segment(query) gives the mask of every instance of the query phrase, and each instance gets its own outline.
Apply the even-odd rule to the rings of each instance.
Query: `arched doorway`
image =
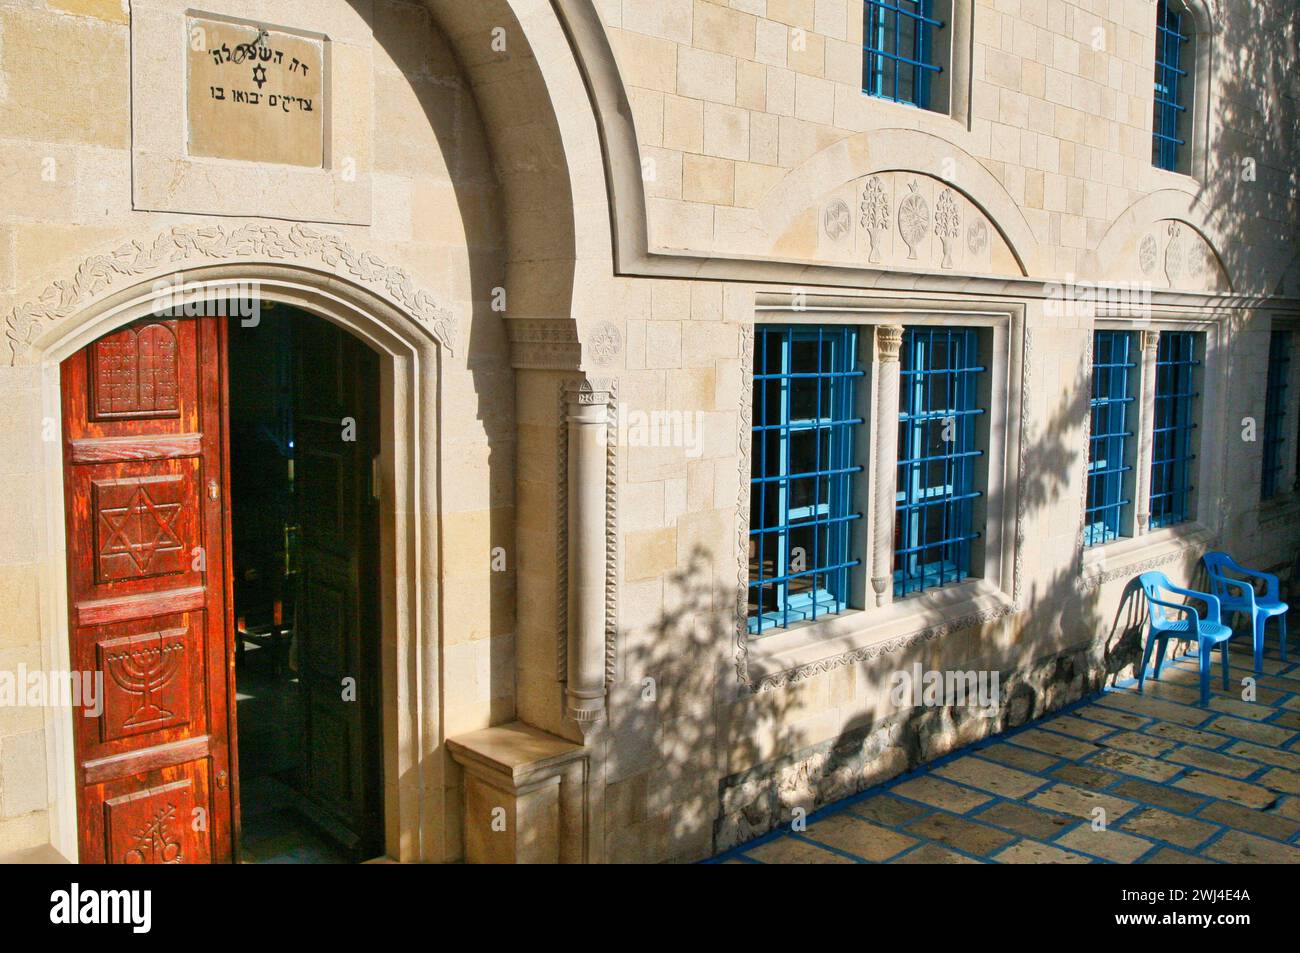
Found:
[[[70,660],[102,681],[99,709],[72,720],[79,856],[89,862],[198,862],[232,860],[241,852],[240,814],[248,814],[243,860],[362,860],[382,853],[399,820],[384,799],[386,736],[381,714],[389,695],[383,691],[381,563],[392,539],[382,541],[380,499],[394,484],[382,475],[393,458],[391,406],[381,406],[381,377],[393,378],[392,365],[345,328],[286,303],[210,298],[177,310],[157,309],[92,341],[60,362]],[[241,756],[240,732],[251,741]]]

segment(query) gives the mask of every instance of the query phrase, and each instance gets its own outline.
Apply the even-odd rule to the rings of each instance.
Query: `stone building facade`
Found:
[[[0,307],[6,346],[0,380],[0,671],[73,669],[69,513],[60,366],[93,342],[156,313],[160,294],[214,300],[251,287],[261,302],[304,310],[347,330],[379,355],[379,753],[383,855],[399,860],[682,861],[704,858],[834,799],[1080,698],[1134,664],[1133,576],[1153,567],[1187,583],[1205,549],[1224,547],[1245,563],[1286,571],[1300,542],[1296,463],[1300,357],[1268,376],[1274,340],[1299,336],[1297,10],[1288,0],[1188,0],[1180,4],[1185,92],[1175,168],[1152,162],[1155,4],[1133,0],[945,0],[932,4],[935,74],[924,108],[864,92],[870,11],[862,0],[211,0],[200,12],[178,0],[0,0]],[[752,625],[753,568],[766,328],[854,330],[855,430],[845,508],[854,518],[832,612],[801,624]],[[972,493],[976,526],[958,581],[895,595],[898,437],[916,334],[970,328],[981,375]],[[0,855],[84,857],[86,771],[72,704],[0,706]],[[319,75],[294,76],[295,140],[229,118],[194,44],[197,36],[290,37]],[[1088,483],[1097,331],[1132,342],[1132,438],[1113,538],[1091,539]],[[1198,342],[1189,485],[1178,520],[1151,518],[1162,333]],[[890,677],[915,668],[999,673],[998,709],[896,704]],[[185,783],[225,788],[215,760],[194,766]]]

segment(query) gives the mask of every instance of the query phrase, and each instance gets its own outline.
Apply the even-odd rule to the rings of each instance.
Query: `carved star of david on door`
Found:
[[[181,503],[156,503],[143,486],[137,486],[126,506],[100,509],[100,514],[109,530],[100,551],[101,556],[128,554],[141,573],[146,572],[157,551],[178,550],[182,545],[173,527],[181,509]]]

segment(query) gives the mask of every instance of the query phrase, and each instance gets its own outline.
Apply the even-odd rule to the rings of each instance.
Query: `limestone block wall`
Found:
[[[952,5],[970,43],[968,62],[955,63],[951,82],[970,91],[966,109],[943,115],[862,95],[862,3],[856,0],[605,0],[597,4],[626,86],[643,162],[650,247],[822,260],[815,230],[794,239],[773,226],[799,214],[824,215],[826,195],[852,177],[828,159],[840,145],[866,170],[936,168],[960,190],[976,183],[964,167],[970,157],[995,180],[1043,250],[1035,277],[1102,277],[1090,254],[1125,210],[1152,193],[1171,189],[1193,195],[1211,211],[1214,226],[1232,233],[1218,252],[1234,266],[1265,246],[1294,236],[1295,175],[1285,142],[1297,128],[1296,89],[1286,78],[1287,37],[1296,38],[1295,12],[1287,3],[1198,2],[1192,5],[1199,23],[1211,24],[1215,35],[1196,54],[1208,58],[1212,97],[1199,101],[1212,147],[1189,177],[1152,168],[1151,148],[1154,15],[1150,5],[1109,0],[960,0]],[[871,133],[887,129],[917,130],[924,137],[904,154],[870,154]],[[781,186],[792,172],[819,170],[793,194]],[[941,257],[906,264],[914,270],[944,270]]]
[[[333,47],[335,122],[354,124],[356,155],[331,157],[338,175],[346,158],[367,197],[358,224],[315,221],[310,211],[284,213],[287,185],[275,166],[245,165],[237,189],[201,194],[202,207],[160,213],[133,198],[132,149],[160,142],[133,140],[132,113],[153,115],[154,89],[132,104],[132,32],[187,8],[164,0],[3,0],[0,4],[0,323],[27,302],[60,300],[54,282],[72,282],[82,261],[138,242],[147,248],[158,235],[178,226],[234,228],[246,223],[294,224],[333,235],[401,270],[455,317],[458,348],[419,373],[444,396],[436,426],[450,467],[428,512],[441,514],[442,578],[422,581],[428,592],[455,592],[442,619],[441,654],[425,664],[444,671],[446,698],[432,703],[447,735],[510,720],[515,714],[514,635],[515,392],[502,315],[492,310],[493,290],[505,284],[505,244],[499,186],[470,83],[426,5],[406,0],[315,0],[289,5],[256,0],[227,0],[203,8],[208,12],[326,34]],[[6,338],[0,370],[0,448],[0,670],[48,665],[50,640],[67,638],[54,622],[64,555],[50,551],[40,488],[60,486],[58,468],[46,472],[41,420],[54,418],[45,438],[57,441],[58,408],[41,406],[41,368],[12,359]],[[57,775],[71,771],[72,752],[52,747],[41,708],[0,707],[0,854],[48,842]],[[435,812],[457,812],[459,779],[437,769],[427,805]],[[181,35],[135,37],[136,53],[154,43],[181,45]],[[289,223],[247,216],[261,200]],[[496,546],[507,554],[504,571],[490,571]],[[85,300],[104,287],[86,285]]]

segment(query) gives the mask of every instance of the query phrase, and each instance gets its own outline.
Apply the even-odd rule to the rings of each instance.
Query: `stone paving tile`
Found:
[[[1163,720],[1194,727],[1199,727],[1206,717],[1203,710],[1161,701],[1121,690],[1105,694],[1098,703],[1124,709],[1131,712]]]
[[[1295,819],[1300,821],[1300,798],[1295,797],[1291,797],[1280,802],[1275,808],[1276,813],[1282,816]]]
[[[1217,697],[1211,699],[1209,707],[1214,710],[1250,720],[1261,721],[1266,719],[1276,711],[1270,706],[1257,704],[1229,698]]]
[[[1195,855],[1168,848],[1162,848],[1145,862],[1151,864],[1187,864],[1191,865],[1200,864],[1214,864],[1215,862]]]
[[[1165,722],[1156,722],[1144,729],[1145,733],[1175,742],[1195,745],[1206,748],[1217,748],[1221,746],[1228,740],[1225,736]]]
[[[1114,821],[1137,805],[1133,802],[1108,795],[1075,787],[1064,783],[1058,783],[1051,788],[1033,796],[1029,801],[1037,806],[1091,820],[1095,809],[1100,807],[1105,810],[1108,823]]]
[[[1167,754],[1167,759],[1172,762],[1197,768],[1239,779],[1248,778],[1259,771],[1259,765],[1254,763],[1197,747],[1191,746],[1183,746]]]
[[[972,815],[972,819],[1017,832],[1027,837],[1042,840],[1051,839],[1067,827],[1076,823],[1078,819],[1059,813],[1046,811],[1009,801],[1003,801],[994,804]]]
[[[1115,729],[1111,726],[1085,720],[1073,715],[1067,715],[1052,720],[1043,726],[1047,729],[1066,734],[1083,740],[1094,741],[1106,735],[1113,733]]]
[[[1254,808],[1261,809],[1268,806],[1276,800],[1276,794],[1260,786],[1198,771],[1190,771],[1173,783],[1182,789],[1204,794],[1223,800],[1230,800]]]
[[[1285,813],[1284,808],[1267,812],[1244,807],[1227,801],[1214,800],[1198,812],[1197,817],[1232,828],[1250,832],[1282,841],[1291,840],[1300,830],[1300,815],[1292,816]]]
[[[1223,749],[1227,754],[1260,762],[1294,771],[1300,771],[1300,752],[1292,752],[1259,745],[1249,742],[1236,742]]]
[[[1300,774],[1276,768],[1269,771],[1256,780],[1259,784],[1273,790],[1289,794],[1300,794]]]
[[[1174,777],[1183,769],[1179,766],[1117,749],[1106,749],[1100,751],[1088,760],[1090,764],[1153,781],[1166,781]]]
[[[1110,829],[1095,831],[1087,824],[1079,826],[1056,839],[1054,843],[1058,846],[1088,854],[1118,863],[1132,863],[1155,846],[1152,842],[1140,837]]]
[[[906,830],[927,839],[970,854],[984,856],[1006,846],[1016,839],[1014,835],[949,814],[936,813],[911,823]]]
[[[1205,856],[1229,863],[1256,863],[1295,864],[1300,863],[1300,849],[1265,839],[1254,835],[1236,831],[1229,831],[1202,852]]]
[[[825,845],[838,848],[870,862],[880,862],[888,859],[915,845],[918,841],[893,830],[870,823],[851,814],[845,813],[830,816],[809,824],[804,836]]]
[[[1086,765],[1074,763],[1067,763],[1052,771],[1051,775],[1059,780],[1078,786],[1095,790],[1105,789],[1117,781],[1121,776]]]
[[[994,855],[992,859],[1004,864],[1087,864],[1093,861],[1089,858],[1080,854],[1030,840],[1023,840]]]
[[[977,864],[982,862],[935,844],[927,844],[898,858],[894,863],[909,864]]]
[[[1270,643],[1266,677],[1259,679],[1255,701],[1243,702],[1239,683],[1228,692],[1216,690],[1208,707],[1200,707],[1195,658],[1170,660],[1159,683],[1148,680],[1144,694],[1130,681],[1070,709],[998,738],[982,742],[905,779],[896,779],[823,811],[805,833],[783,832],[764,843],[739,846],[718,860],[772,863],[1178,863],[1300,863],[1300,657],[1285,666],[1276,660],[1276,643]],[[1235,652],[1233,678],[1251,676],[1249,655]],[[1092,830],[1100,818],[1107,829]]]
[[[1128,832],[1189,849],[1197,848],[1222,828],[1218,826],[1150,807],[1124,819],[1120,826]]]
[[[1035,772],[1044,771],[1060,761],[1060,757],[1000,742],[978,749],[977,753],[980,757],[1010,766],[1024,771]]]
[[[1151,718],[1134,714],[1094,703],[1083,706],[1075,712],[1080,717],[1102,722],[1116,727],[1135,730],[1152,723]]]
[[[788,836],[776,839],[745,851],[746,855],[763,863],[780,864],[852,864],[853,860],[819,846],[797,838]]]
[[[1015,734],[1009,739],[1012,743],[1057,756],[1074,760],[1084,757],[1098,749],[1093,743],[1070,738],[1062,735],[1037,729],[1032,729]]]
[[[873,797],[851,804],[847,809],[850,813],[885,826],[895,826],[903,824],[910,820],[927,812],[927,808],[886,794]]]
[[[963,813],[992,800],[989,796],[931,777],[923,775],[896,786],[893,790],[898,795],[958,813]]]
[[[1205,727],[1211,730],[1220,732],[1241,740],[1247,740],[1266,745],[1282,746],[1296,736],[1296,732],[1285,728],[1225,716],[1217,719]]]
[[[1176,742],[1137,732],[1121,731],[1099,741],[1100,745],[1119,749],[1133,753],[1150,757],[1159,757],[1176,747]]]
[[[1300,730],[1300,713],[1283,712],[1273,719],[1271,723],[1276,725],[1280,725],[1293,730]]]
[[[1190,813],[1209,801],[1206,797],[1139,780],[1125,780],[1110,789],[1112,793],[1130,800],[1147,803],[1182,813]]]
[[[1046,782],[1042,778],[975,757],[961,757],[936,768],[933,774],[1005,797],[1021,798],[1043,786]]]

